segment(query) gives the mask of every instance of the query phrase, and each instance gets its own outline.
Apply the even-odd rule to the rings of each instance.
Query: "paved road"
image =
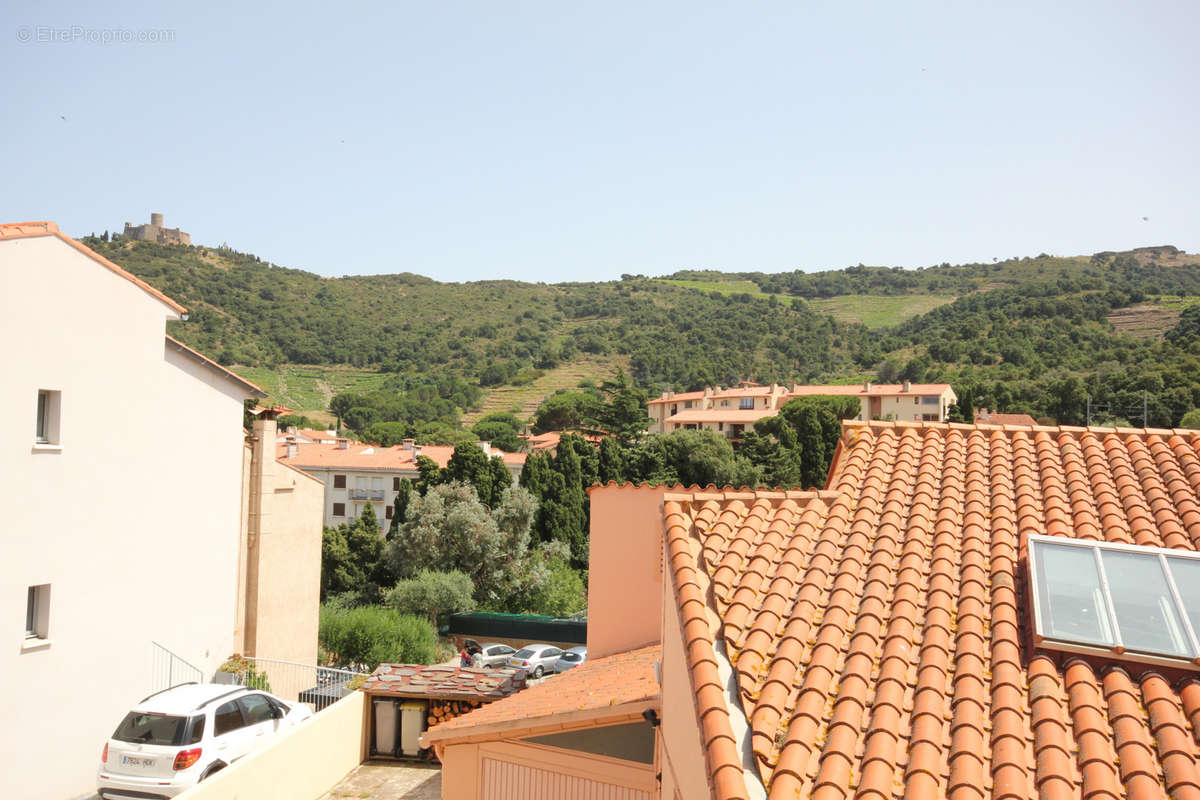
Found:
[[[320,798],[320,800],[347,800],[351,798],[362,798],[372,800],[441,800],[441,767],[395,762],[367,762],[352,770],[341,782]]]

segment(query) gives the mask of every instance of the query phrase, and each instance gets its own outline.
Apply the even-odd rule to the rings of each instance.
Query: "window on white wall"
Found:
[[[50,390],[39,390],[37,394],[35,433],[35,443],[42,445],[56,445],[60,443],[60,426],[61,392]]]
[[[27,595],[26,618],[26,628],[25,635],[27,639],[47,639],[49,632],[49,618],[50,584],[28,586]]]

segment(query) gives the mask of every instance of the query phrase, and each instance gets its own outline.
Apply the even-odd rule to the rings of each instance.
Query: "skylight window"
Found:
[[[1191,660],[1200,663],[1200,643],[1197,639],[1197,627],[1200,623],[1200,553],[1185,551],[1032,535],[1029,542],[1035,628],[1039,645],[1083,652],[1105,650],[1137,660],[1158,661]]]

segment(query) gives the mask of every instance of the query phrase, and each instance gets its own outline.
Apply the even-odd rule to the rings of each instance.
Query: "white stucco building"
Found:
[[[243,428],[243,400],[262,391],[165,335],[165,323],[184,314],[179,304],[57,230],[53,222],[0,225],[0,327],[5,342],[4,389],[0,394],[0,495],[7,511],[0,549],[0,699],[5,724],[0,732],[0,772],[7,797],[59,799],[91,795],[101,747],[128,708],[152,690],[155,642],[210,675],[221,662],[244,644],[247,615],[245,468],[248,460]],[[320,492],[304,475],[269,488],[269,492]],[[173,432],[200,419],[207,434],[182,442]],[[268,531],[255,528],[253,539],[262,544]],[[319,545],[319,522],[314,518],[311,528]]]

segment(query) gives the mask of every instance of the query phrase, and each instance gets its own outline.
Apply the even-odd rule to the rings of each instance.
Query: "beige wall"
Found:
[[[362,761],[366,696],[361,692],[353,692],[266,748],[248,756],[180,795],[180,800],[244,800],[263,798],[285,798],[289,800],[317,800]]]
[[[320,481],[302,472],[279,463],[274,457],[275,421],[259,419],[254,425],[253,445],[263,456],[260,468],[250,458],[245,461],[247,472],[244,482],[247,493],[252,490],[256,469],[261,472],[261,496],[257,502],[249,502],[248,529],[243,535],[245,551],[245,605],[243,653],[259,657],[316,664],[324,487]]]
[[[666,580],[662,592],[662,708],[660,731],[660,755],[663,797],[682,797],[690,800],[709,797],[711,793],[699,723],[695,706],[695,698],[683,644],[682,632],[673,582]]]
[[[5,353],[5,391],[0,394],[0,495],[7,513],[0,554],[0,671],[4,681],[4,728],[0,735],[0,768],[7,797],[62,799],[92,791],[101,747],[129,706],[151,691],[151,642],[156,640],[209,673],[232,651],[236,596],[242,438],[240,389],[164,345],[164,321],[173,312],[146,292],[52,236],[0,241],[0,330],[12,345]],[[37,390],[61,390],[61,449],[34,448]],[[25,648],[24,619],[28,586],[51,583],[48,644]],[[184,422],[202,420],[208,435],[183,441],[173,435]]]
[[[660,641],[662,566],[662,506],[663,486],[593,486],[589,491],[591,514],[588,609],[588,659],[625,651]]]

